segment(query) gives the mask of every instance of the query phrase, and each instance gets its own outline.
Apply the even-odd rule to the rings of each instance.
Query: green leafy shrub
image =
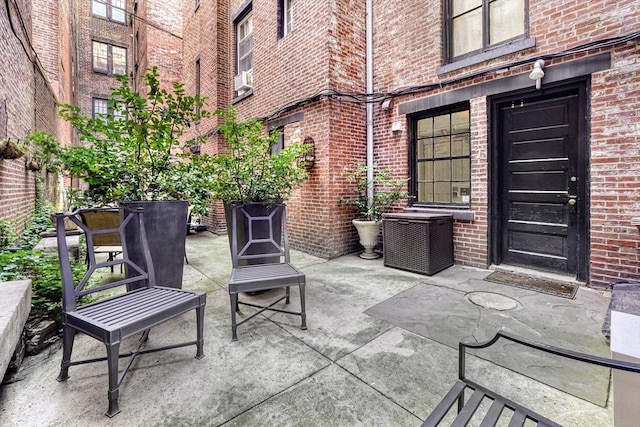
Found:
[[[61,316],[62,302],[62,292],[60,271],[57,256],[46,254],[40,251],[20,250],[16,252],[0,251],[0,265],[4,267],[0,268],[0,282],[32,279],[32,311],[31,316],[42,316],[59,321]],[[77,281],[84,275],[86,269],[81,261],[72,265],[72,271]]]

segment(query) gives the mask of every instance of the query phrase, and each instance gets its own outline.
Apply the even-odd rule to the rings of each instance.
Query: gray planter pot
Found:
[[[144,210],[145,229],[150,250],[158,286],[182,288],[186,233],[188,206],[188,202],[181,200],[170,200],[168,201],[146,201],[126,203],[122,205],[133,210],[141,206]],[[130,256],[134,262],[142,264],[144,260],[139,242],[139,231],[136,226],[127,231],[127,244],[132,252]]]

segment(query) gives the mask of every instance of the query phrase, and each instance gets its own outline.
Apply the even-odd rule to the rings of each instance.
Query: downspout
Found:
[[[373,24],[372,6],[373,0],[366,0],[366,91],[367,95],[366,110],[366,146],[367,178],[368,188],[367,192],[368,202],[368,206],[371,207],[374,199],[373,188],[374,171],[373,168],[374,153],[373,148],[373,99],[372,95],[373,91]]]

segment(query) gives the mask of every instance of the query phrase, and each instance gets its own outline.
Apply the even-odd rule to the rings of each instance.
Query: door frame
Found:
[[[589,271],[588,264],[590,248],[589,226],[590,222],[590,188],[589,161],[590,157],[589,144],[589,96],[590,78],[581,78],[554,84],[544,85],[541,90],[527,89],[498,95],[487,98],[488,111],[488,158],[490,162],[488,173],[489,184],[488,188],[489,194],[488,224],[489,232],[489,264],[502,264],[501,244],[502,239],[500,199],[501,191],[500,173],[501,169],[500,147],[501,139],[500,125],[498,121],[500,114],[500,109],[506,104],[516,103],[520,106],[520,101],[550,99],[559,97],[570,92],[578,93],[578,118],[577,165],[579,180],[578,190],[577,243],[577,253],[576,280],[587,283]]]

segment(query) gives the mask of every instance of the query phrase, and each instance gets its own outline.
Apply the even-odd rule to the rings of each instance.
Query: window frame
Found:
[[[238,19],[234,26],[235,28],[235,37],[236,69],[236,76],[242,71],[253,71],[253,63],[252,59],[253,51],[253,40],[252,41],[251,51],[250,49],[249,53],[241,57],[240,54],[240,42],[247,40],[247,35],[240,41],[239,35],[240,27],[244,24],[250,19],[254,19],[250,10]],[[240,64],[242,60],[246,59],[250,54],[252,64],[251,69],[247,70],[240,70]],[[253,23],[251,23],[251,39],[253,39],[253,28]]]
[[[105,74],[111,76],[115,74],[127,74],[128,70],[128,49],[125,47],[114,45],[103,41],[97,40],[92,40],[92,56],[91,54],[92,71],[96,73]],[[114,48],[118,49],[122,49],[124,52],[124,73],[114,73],[114,59],[113,50]],[[107,46],[106,59],[106,68],[101,68],[96,66],[96,44]]]
[[[471,120],[471,110],[469,102],[465,102],[434,109],[420,112],[410,116],[409,155],[409,188],[410,202],[411,206],[427,208],[469,209],[471,206],[471,198],[473,185],[472,180],[472,169],[473,165],[472,161]],[[418,122],[423,119],[432,118],[446,114],[450,115],[467,110],[469,117],[469,142],[467,155],[452,155],[450,151],[449,157],[437,157],[432,153],[432,159],[446,160],[465,159],[469,159],[469,170],[468,181],[454,180],[452,176],[449,181],[450,185],[450,199],[453,198],[452,193],[452,187],[455,182],[469,182],[469,198],[468,202],[455,202],[421,201],[418,197],[418,158],[417,154],[418,140]],[[452,131],[448,135],[455,135]],[[435,178],[431,181],[435,182]]]
[[[97,114],[102,114],[111,115],[117,118],[126,118],[126,114],[114,114],[115,109],[114,108],[115,103],[110,100],[108,96],[104,95],[92,95],[92,119],[97,119],[98,118]],[[104,111],[97,112],[96,105],[97,102],[104,102],[106,105]]]
[[[280,39],[292,33],[294,28],[293,9],[292,0],[278,0],[278,35]]]
[[[124,8],[117,6],[112,5],[113,0],[91,0],[91,9],[92,15],[101,18],[120,24],[125,25],[127,24],[127,19],[126,0],[123,0]],[[105,9],[105,15],[100,14],[95,12],[94,5],[99,4],[104,5]],[[113,19],[113,9],[116,9],[122,12],[123,20]]]
[[[444,41],[443,45],[445,61],[448,64],[468,58],[480,55],[503,46],[528,39],[529,35],[529,0],[523,0],[524,4],[523,18],[524,17],[522,34],[510,38],[493,44],[489,44],[490,23],[489,18],[490,9],[489,4],[495,0],[482,0],[482,5],[480,6],[482,10],[482,45],[480,49],[473,50],[456,56],[453,55],[453,43],[454,39],[453,26],[453,2],[456,0],[445,0],[444,21]]]

